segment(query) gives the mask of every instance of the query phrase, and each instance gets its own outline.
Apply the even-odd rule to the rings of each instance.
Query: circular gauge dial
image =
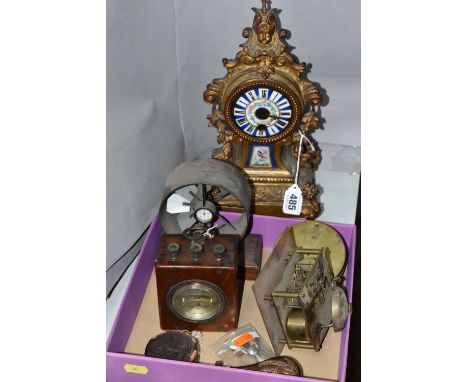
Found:
[[[275,137],[290,127],[292,121],[293,113],[292,101],[284,92],[265,86],[254,86],[242,91],[233,97],[231,116],[235,124],[243,133],[255,138],[270,138]]]
[[[198,322],[210,320],[222,312],[224,305],[224,298],[220,289],[215,285],[209,282],[193,281],[186,281],[174,287],[169,297],[169,306],[174,313],[185,320]]]
[[[195,218],[196,218],[198,222],[205,224],[210,223],[213,219],[213,214],[209,209],[205,208],[199,208],[195,213]]]

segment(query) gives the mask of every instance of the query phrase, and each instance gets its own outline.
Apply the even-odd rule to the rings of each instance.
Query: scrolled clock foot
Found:
[[[308,206],[302,208],[301,212],[301,216],[306,218],[309,219],[316,219],[321,212],[321,209],[319,205],[316,201],[308,201],[312,203]]]

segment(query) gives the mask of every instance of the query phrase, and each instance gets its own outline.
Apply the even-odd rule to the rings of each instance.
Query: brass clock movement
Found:
[[[263,319],[276,354],[280,355],[285,344],[289,349],[296,348],[313,349],[319,352],[330,327],[336,332],[342,331],[346,323],[351,310],[343,284],[343,277],[347,259],[346,245],[340,234],[333,228],[327,224],[314,221],[304,221],[288,227],[278,238],[270,256],[253,286],[253,290]]]
[[[300,152],[300,169],[298,182],[304,197],[301,215],[313,219],[321,212],[317,199],[318,189],[314,183],[314,173],[321,159],[320,151],[317,144],[309,135],[319,126],[318,108],[321,103],[321,95],[319,87],[305,78],[304,73],[307,64],[298,62],[287,50],[285,39],[287,32],[278,28],[277,9],[267,8],[267,0],[262,0],[262,9],[252,8],[255,14],[252,27],[244,29],[242,34],[247,40],[233,60],[223,59],[223,64],[227,71],[223,78],[213,80],[204,93],[204,100],[212,105],[212,113],[208,116],[209,124],[218,130],[217,141],[223,146],[213,151],[213,158],[232,162],[245,171],[255,191],[253,213],[282,216],[283,197],[285,192],[293,183],[298,152]],[[227,197],[222,202],[232,211],[240,210],[240,206],[233,198]],[[313,148],[304,141],[303,146],[299,151],[300,133],[305,134],[313,144]]]

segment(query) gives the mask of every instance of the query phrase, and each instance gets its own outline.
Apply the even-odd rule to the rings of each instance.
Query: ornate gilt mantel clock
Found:
[[[321,102],[321,95],[319,87],[306,79],[304,75],[306,64],[298,62],[287,50],[285,39],[287,32],[279,29],[276,17],[277,9],[268,9],[266,0],[262,0],[262,9],[252,8],[255,14],[252,28],[244,28],[242,35],[247,39],[233,61],[225,58],[221,60],[228,73],[222,78],[213,80],[204,93],[204,101],[213,104],[212,113],[208,116],[209,124],[218,130],[217,142],[223,145],[213,151],[213,158],[232,162],[245,171],[255,191],[254,213],[283,216],[282,208],[284,192],[293,184],[298,151],[300,154],[299,186],[302,190],[304,201],[300,215],[309,218],[314,218],[321,212],[317,199],[318,189],[314,183],[314,173],[321,158],[317,144],[309,135],[319,126],[318,108]],[[228,196],[222,200],[226,206],[235,211],[240,206]],[[313,148],[305,142],[299,152],[300,132],[307,135],[313,144]]]

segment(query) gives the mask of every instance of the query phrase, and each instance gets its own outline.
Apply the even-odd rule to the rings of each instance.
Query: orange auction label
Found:
[[[235,346],[242,346],[253,339],[254,337],[253,333],[247,332],[233,339],[232,342]]]

